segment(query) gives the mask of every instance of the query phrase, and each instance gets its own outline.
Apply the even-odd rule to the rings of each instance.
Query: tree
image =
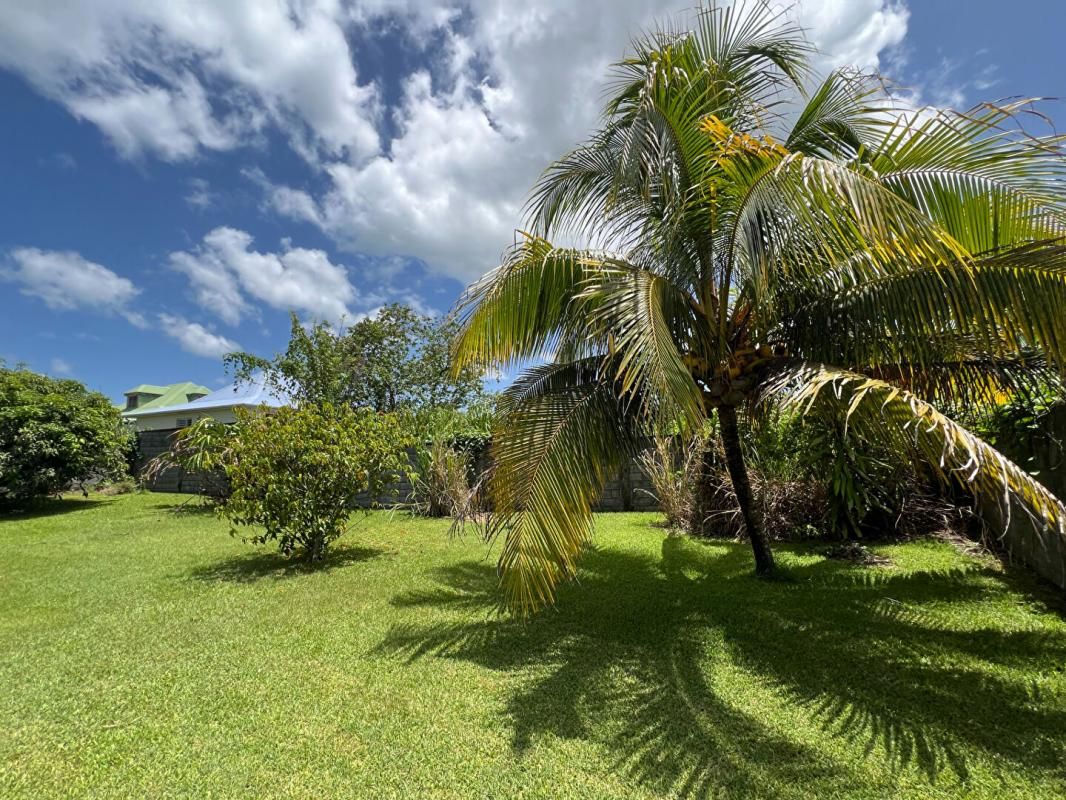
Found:
[[[22,368],[8,369],[0,361],[0,506],[13,506],[62,491],[72,483],[93,478],[117,478],[126,473],[126,460],[131,444],[130,432],[123,426],[119,410],[102,394],[90,391],[78,381],[52,378]]]
[[[455,345],[457,364],[485,369],[548,360],[526,371],[501,399],[504,413],[494,435],[493,532],[505,535],[499,564],[507,600],[521,614],[552,602],[557,583],[572,575],[592,529],[590,506],[608,477],[650,432],[671,424],[693,433],[714,413],[758,573],[774,571],[772,548],[749,483],[738,433],[738,415],[781,405],[846,423],[847,430],[927,465],[945,483],[962,483],[978,497],[1015,502],[1063,536],[1066,509],[1025,473],[935,407],[986,405],[999,395],[1031,386],[1066,365],[1066,162],[1060,136],[1032,136],[1013,126],[1026,104],[982,105],[967,113],[896,107],[877,77],[836,70],[807,94],[809,47],[802,34],[764,4],[703,7],[691,31],[659,31],[633,43],[633,54],[618,65],[601,127],[587,142],[549,166],[531,195],[527,236],[460,301],[461,330]],[[555,247],[554,236],[589,243],[585,249]]]
[[[429,409],[445,406],[462,407],[477,399],[482,391],[482,374],[470,367],[461,366],[453,371],[450,343],[457,329],[456,321],[450,317],[438,318],[421,315],[404,305],[392,304],[382,307],[374,316],[365,318],[350,327],[344,339],[346,351],[358,367],[359,403],[382,411],[392,411],[402,407]]]
[[[358,386],[358,365],[342,339],[324,322],[305,328],[293,312],[291,316],[290,340],[285,351],[267,359],[245,352],[227,354],[224,359],[227,367],[233,370],[237,381],[248,380],[259,371],[265,375],[266,381],[277,393],[298,405],[322,403],[353,406],[357,405],[361,396]]]
[[[225,467],[232,492],[218,512],[235,526],[262,526],[263,532],[248,537],[255,544],[276,541],[282,554],[289,556],[300,550],[309,563],[323,559],[329,544],[345,532],[355,496],[364,491],[372,498],[380,496],[387,486],[409,470],[403,424],[393,416],[341,406],[308,404],[299,408],[284,408],[267,411],[239,411],[235,434],[228,436]]]
[[[482,390],[481,374],[471,367],[459,367],[453,371],[450,344],[457,327],[453,319],[422,316],[405,305],[391,304],[339,333],[322,323],[305,328],[293,314],[290,341],[285,352],[269,360],[246,353],[229,354],[225,359],[240,380],[262,371],[275,389],[299,403],[327,403],[370,408],[384,412],[402,408],[429,409],[442,406],[462,407],[478,398]]]

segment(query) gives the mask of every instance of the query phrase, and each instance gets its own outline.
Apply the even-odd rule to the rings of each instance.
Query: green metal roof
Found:
[[[126,395],[135,394],[149,394],[162,395],[171,387],[145,384],[141,384],[123,393]]]
[[[125,392],[126,395],[135,394],[148,394],[159,395],[135,408],[123,412],[123,416],[134,417],[144,410],[189,403],[196,396],[202,396],[210,393],[209,388],[190,382],[184,382],[165,386],[141,385]]]

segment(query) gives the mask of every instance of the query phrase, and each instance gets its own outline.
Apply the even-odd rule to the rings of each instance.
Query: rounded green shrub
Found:
[[[263,531],[244,538],[258,544],[276,541],[281,552],[287,556],[300,552],[311,563],[323,558],[329,545],[346,531],[354,498],[364,492],[374,500],[410,468],[406,448],[408,441],[401,420],[394,415],[333,405],[309,406],[268,411],[239,412],[226,470],[232,488],[229,499],[219,512],[235,526],[260,526]]]

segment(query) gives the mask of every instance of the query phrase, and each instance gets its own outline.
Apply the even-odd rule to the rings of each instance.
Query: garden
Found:
[[[1026,131],[1032,101],[980,105],[969,112],[907,108],[878,77],[847,68],[813,77],[804,33],[764,4],[708,5],[695,12],[689,28],[639,37],[614,69],[601,129],[547,168],[529,196],[526,232],[443,318],[394,303],[343,326],[292,318],[288,348],[272,356],[233,351],[224,362],[234,382],[261,381],[283,405],[236,409],[233,421],[205,416],[168,434],[169,449],[149,459],[115,407],[82,384],[0,364],[0,653],[0,785],[5,796],[496,797],[1062,797],[1066,791],[1066,470],[1066,156],[1063,137]],[[172,473],[196,476],[194,495],[153,491]]]
[[[577,580],[562,589],[555,609],[525,623],[500,614],[494,557],[476,537],[450,539],[446,521],[382,512],[356,517],[354,529],[317,570],[270,551],[250,551],[213,514],[182,506],[188,496],[144,493],[66,498],[0,524],[6,547],[0,592],[0,783],[5,797],[326,797],[849,797],[1062,797],[1066,740],[1066,627],[1060,599],[1024,572],[932,540],[870,546],[890,563],[865,567],[824,556],[824,544],[779,545],[780,581],[756,579],[745,543],[674,536],[654,526],[659,514],[607,514],[598,519],[596,549],[586,555]]]

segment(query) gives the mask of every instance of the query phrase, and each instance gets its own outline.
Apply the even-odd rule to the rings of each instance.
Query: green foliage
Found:
[[[480,397],[482,384],[481,373],[468,366],[453,368],[450,344],[456,330],[456,322],[450,318],[436,318],[420,315],[405,305],[391,304],[351,326],[344,337],[344,346],[358,369],[357,405],[364,405],[380,411],[393,411],[399,408],[430,409],[438,407],[463,407]]]
[[[410,440],[397,416],[324,404],[267,411],[240,411],[225,462],[232,493],[220,512],[234,526],[260,526],[263,530],[246,538],[256,544],[276,542],[282,554],[290,556],[300,550],[307,561],[321,561],[329,545],[346,531],[352,501],[362,491],[377,499],[389,484],[409,470],[406,448]]]
[[[497,413],[495,396],[482,394],[465,408],[446,405],[441,405],[416,409],[406,415],[413,436],[419,441],[426,442],[441,439],[459,446],[465,450],[476,450],[486,445],[491,436],[492,425]]]
[[[754,581],[744,545],[726,541],[696,542],[649,527],[657,514],[600,514],[597,541],[555,610],[521,626],[498,614],[498,575],[480,540],[448,538],[448,522],[375,512],[361,523],[359,536],[337,541],[326,568],[312,573],[273,552],[247,552],[211,514],[175,514],[183,495],[144,494],[49,503],[50,514],[21,514],[0,520],[6,547],[0,584],[0,794],[7,800],[252,797],[258,800],[524,798],[528,800],[778,799],[782,800],[1063,800],[1066,741],[1066,623],[1057,598],[1025,573],[930,540],[869,546],[893,568],[864,567],[824,558],[822,545],[780,545],[778,562],[793,582]]]
[[[848,436],[840,423],[835,418],[824,423],[813,419],[808,422],[812,434],[808,437],[809,449],[806,454],[811,475],[825,483],[827,501],[826,520],[828,531],[842,538],[861,537],[864,525],[875,512],[891,513],[898,510],[905,489],[913,479],[899,454],[889,452],[855,436]]]
[[[417,474],[414,483],[414,508],[417,513],[432,517],[447,516],[462,520],[480,511],[482,486],[485,476],[478,471],[485,466],[485,454],[491,440],[491,425],[495,415],[494,398],[483,396],[462,411],[449,405],[422,409],[411,416],[411,424],[415,443],[414,450]]]
[[[1049,387],[1038,396],[1023,396],[997,407],[977,421],[978,430],[999,450],[1008,455],[1061,499],[1066,500],[1066,395],[1061,384]]]
[[[458,364],[484,370],[533,366],[508,394],[493,440],[495,475],[490,486],[503,542],[499,566],[508,603],[522,615],[553,602],[557,585],[572,576],[592,534],[591,502],[636,443],[672,425],[692,436],[713,416],[729,417],[722,446],[761,572],[773,567],[734,431],[735,410],[779,405],[795,415],[814,414],[847,430],[848,442],[832,459],[843,518],[850,525],[881,502],[868,491],[884,468],[863,457],[872,443],[910,465],[923,464],[948,492],[958,487],[990,504],[1018,502],[1054,536],[1066,538],[1066,508],[1021,469],[934,407],[990,406],[1007,394],[1034,386],[1066,363],[1066,135],[1032,135],[1016,123],[1027,103],[919,113],[898,106],[876,78],[841,69],[810,90],[807,41],[775,5],[756,1],[702,5],[687,29],[664,27],[635,41],[615,72],[601,127],[585,142],[549,166],[531,193],[528,234],[461,299]],[[798,108],[790,131],[775,109],[784,102]],[[556,247],[551,238],[578,242],[582,247]]]
[[[238,428],[220,422],[210,417],[204,417],[172,434],[171,448],[148,462],[142,470],[142,479],[150,485],[169,470],[177,468],[189,473],[197,473],[202,476],[203,484],[202,494],[221,501],[229,494],[229,486],[224,470],[233,463],[233,452],[232,443]]]
[[[339,333],[324,323],[306,327],[292,314],[290,340],[286,350],[269,360],[249,353],[230,353],[225,360],[240,381],[262,371],[273,389],[297,403],[325,403],[390,412],[405,409],[423,410],[449,406],[459,408],[474,402],[482,395],[481,373],[469,366],[458,367],[452,363],[450,343],[457,326],[453,319],[424,316],[403,305],[391,304]]]
[[[1006,447],[1031,440],[1034,437],[1046,434],[1048,418],[1066,406],[1066,390],[1060,385],[1046,387],[1043,392],[1035,396],[1020,396],[993,408],[975,423],[974,427],[994,445]]]
[[[120,412],[101,394],[89,391],[78,381],[52,378],[20,368],[7,369],[0,361],[0,506],[12,506],[57,493],[73,483],[94,479],[119,479],[126,473],[127,454],[131,446],[131,435],[122,423]]]
[[[341,340],[325,322],[305,327],[293,312],[291,316],[290,340],[285,351],[267,359],[245,352],[232,353],[225,356],[225,363],[234,373],[237,380],[248,380],[258,372],[263,372],[268,383],[279,396],[290,398],[294,403],[329,403],[335,405],[355,405],[357,401],[356,378],[356,364]]]

